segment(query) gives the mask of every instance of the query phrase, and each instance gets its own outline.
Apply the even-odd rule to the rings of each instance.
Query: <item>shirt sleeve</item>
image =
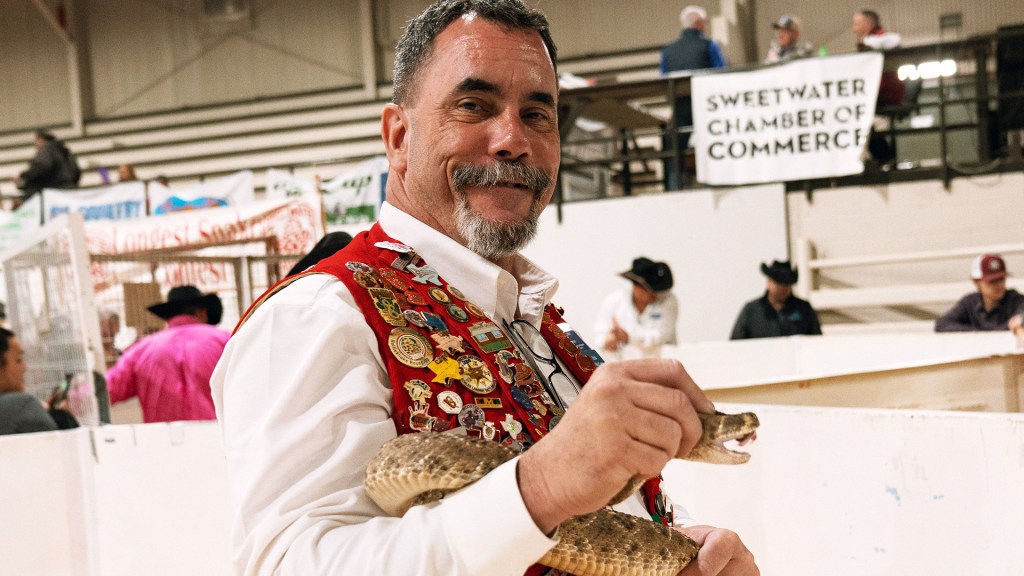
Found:
[[[959,301],[948,311],[937,319],[935,323],[935,332],[959,332],[975,330],[970,319],[968,298],[966,297]]]
[[[901,42],[901,35],[891,32],[886,32],[882,34],[864,36],[862,43],[866,46],[874,50],[878,50],[883,51],[897,48]]]
[[[748,311],[749,305],[744,305],[739,314],[734,325],[730,336],[730,340],[736,340],[749,338],[748,323],[749,309]]]
[[[20,406],[14,411],[17,413],[15,431],[18,433],[27,433],[49,431],[53,431],[58,429],[57,424],[42,405],[38,399],[31,395],[26,393],[20,400]]]
[[[617,308],[618,296],[618,291],[607,296],[603,301],[595,320],[594,329],[595,343],[598,347],[603,348],[605,339],[612,329],[613,325],[613,319]]]
[[[137,395],[137,389],[134,368],[137,356],[145,345],[141,340],[129,347],[118,359],[114,366],[107,370],[105,377],[109,398],[111,404],[121,402]]]
[[[717,42],[712,40],[709,44],[709,54],[712,68],[725,68],[727,65],[726,61]]]
[[[232,557],[238,574],[315,576],[328,574],[425,575],[521,574],[556,543],[537,529],[522,500],[516,477],[517,460],[506,463],[469,487],[434,504],[413,507],[401,518],[388,517],[368,497],[362,482],[368,462],[384,442],[395,437],[391,393],[374,335],[343,283],[324,274],[300,279],[264,303],[229,342],[211,381],[229,468],[230,504],[234,516],[231,540]]]

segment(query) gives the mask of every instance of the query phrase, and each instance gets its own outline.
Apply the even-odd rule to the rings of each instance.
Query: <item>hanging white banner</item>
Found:
[[[154,216],[189,210],[229,206],[239,206],[252,202],[254,197],[253,172],[246,170],[225,177],[213,178],[199,184],[182,188],[171,188],[155,182],[150,182],[148,190],[150,213]]]
[[[323,184],[323,196],[324,212],[328,226],[376,221],[379,208],[384,198],[384,190],[389,164],[384,156],[371,159]]]
[[[265,171],[265,191],[264,198],[277,200],[305,195],[317,195],[316,182],[312,179],[297,177],[292,173],[282,170],[270,168]]]
[[[41,194],[35,194],[20,206],[12,211],[0,211],[0,252],[17,242],[30,232],[41,227]]]
[[[144,182],[133,181],[95,188],[70,190],[44,189],[41,194],[45,218],[47,222],[60,215],[72,211],[82,213],[85,221],[102,220],[118,220],[140,218],[145,216],[146,191]]]
[[[864,171],[861,156],[871,128],[882,70],[883,55],[876,51],[823,58],[808,58],[754,71],[695,75],[691,81],[697,178],[701,182],[712,185],[737,185],[850,175]]]

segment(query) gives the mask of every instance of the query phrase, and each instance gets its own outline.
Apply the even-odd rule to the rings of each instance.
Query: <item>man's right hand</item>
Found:
[[[523,500],[541,531],[549,533],[566,519],[602,508],[635,476],[646,478],[658,475],[671,458],[686,456],[701,437],[702,427],[697,412],[714,413],[714,407],[677,360],[645,359],[604,364],[596,370],[559,425],[521,457],[517,471]]]

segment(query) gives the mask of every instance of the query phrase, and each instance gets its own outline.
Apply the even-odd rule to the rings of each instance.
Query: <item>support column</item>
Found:
[[[376,30],[372,0],[359,0],[359,15],[361,35],[360,47],[362,55],[364,93],[368,99],[375,99],[379,97],[378,86],[379,55],[376,46]]]

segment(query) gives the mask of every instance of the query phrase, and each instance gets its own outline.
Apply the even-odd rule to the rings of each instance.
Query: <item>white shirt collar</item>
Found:
[[[510,320],[519,317],[539,326],[544,307],[557,291],[559,281],[521,254],[513,255],[511,270],[506,270],[473,252],[461,244],[385,201],[381,208],[378,221],[385,232],[393,238],[411,247],[450,284],[462,292],[470,301],[478,306],[494,321]]]

